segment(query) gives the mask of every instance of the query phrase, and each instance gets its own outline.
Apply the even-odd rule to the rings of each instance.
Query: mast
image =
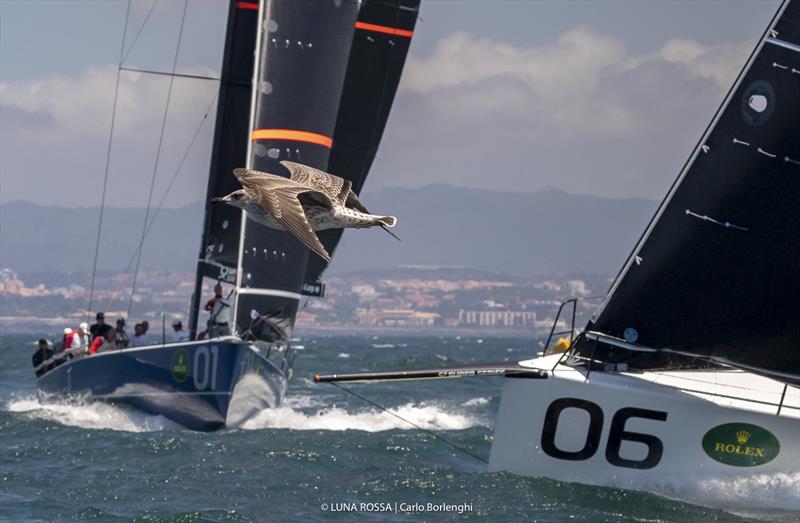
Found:
[[[257,34],[258,6],[256,2],[230,0],[229,5],[225,47],[221,74],[211,162],[207,188],[204,221],[189,320],[190,338],[196,339],[198,318],[204,277],[230,283],[235,282],[241,216],[238,210],[229,206],[212,203],[211,198],[225,195],[239,188],[231,170],[241,166],[247,154],[250,110],[250,97],[254,64],[253,57]]]
[[[639,369],[698,367],[721,363],[744,368],[788,382],[800,383],[800,278],[797,271],[800,249],[800,1],[784,1],[609,292],[604,305],[575,348],[576,355],[605,362],[624,363]]]

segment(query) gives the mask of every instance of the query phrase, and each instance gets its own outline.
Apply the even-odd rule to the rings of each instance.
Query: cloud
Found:
[[[116,77],[116,68],[112,66],[92,66],[86,68],[77,76],[56,75],[32,82],[14,82],[0,84],[0,90],[4,102],[24,111],[50,114],[55,123],[56,132],[39,138],[85,140],[107,135],[110,120]],[[135,139],[137,135],[155,121],[159,122],[163,113],[169,79],[161,76],[155,77],[136,72],[122,71],[120,78],[117,105],[117,131]],[[187,80],[176,79],[170,109],[172,120],[180,125],[192,115],[204,110],[217,88],[215,82],[207,85],[197,82],[187,89]],[[217,73],[209,68],[195,68],[187,74],[213,76]]]
[[[534,190],[549,186],[580,193],[660,198],[675,176],[748,56],[752,41],[709,45],[683,39],[666,40],[656,51],[645,54],[631,53],[620,39],[580,26],[565,32],[554,42],[541,46],[519,47],[459,31],[440,40],[428,54],[409,56],[397,101],[379,153],[376,171],[385,175],[370,185],[419,185],[433,181],[510,190]]]
[[[89,66],[74,76],[56,74],[39,80],[0,83],[3,108],[0,131],[3,153],[0,157],[0,169],[3,173],[3,201],[19,198],[30,199],[31,194],[38,194],[37,202],[50,204],[95,205],[99,202],[110,126],[117,69],[112,66]],[[146,203],[168,88],[168,77],[123,71],[120,77],[112,154],[108,204],[139,207]],[[217,82],[192,81],[178,78],[174,83],[155,192],[157,198],[174,171],[196,128],[218,89]],[[210,140],[214,109],[186,167],[189,174],[184,173],[170,200],[169,205],[182,205],[204,198],[205,183],[201,181],[207,174]],[[216,76],[217,72],[205,66],[184,71],[190,74]],[[31,164],[44,175],[35,179],[17,174],[29,171]]]
[[[555,44],[530,48],[518,48],[484,38],[478,39],[462,32],[456,33],[440,41],[428,58],[410,57],[402,86],[410,92],[432,97],[436,108],[466,117],[490,114],[506,115],[535,114],[547,123],[549,135],[554,129],[567,135],[588,132],[615,135],[628,131],[635,123],[625,107],[612,100],[597,100],[593,96],[604,72],[625,62],[625,47],[619,39],[595,34],[585,27],[578,27],[563,34]]]
[[[689,74],[696,77],[712,80],[720,90],[727,91],[736,75],[744,64],[744,58],[748,56],[756,43],[750,40],[723,45],[704,46],[692,40],[680,39],[674,39],[665,43],[656,55],[648,59],[653,60],[663,60],[669,63],[683,65]]]
[[[372,189],[393,185],[416,186],[434,182],[522,191],[553,187],[576,193],[661,198],[713,114],[752,46],[751,41],[708,45],[685,39],[672,39],[647,54],[631,53],[620,39],[580,26],[569,30],[547,45],[523,47],[458,32],[441,39],[427,55],[409,55],[399,91],[368,185]],[[3,152],[0,156],[4,201],[36,193],[40,203],[95,204],[99,199],[116,74],[115,67],[91,66],[73,76],[53,75],[36,81],[0,83],[3,112],[0,128]],[[167,78],[126,72],[121,76],[111,173],[109,203],[116,205],[143,205],[146,200],[167,87]],[[156,190],[158,195],[177,164],[199,120],[218,88],[216,83],[176,79]],[[211,144],[213,113],[167,205],[180,205],[203,199]],[[17,175],[33,163],[48,175],[36,180]],[[198,67],[184,72],[216,76],[210,68]]]
[[[631,56],[620,39],[595,33],[583,25],[567,31],[553,44],[527,48],[519,48],[485,38],[476,38],[464,32],[457,32],[441,40],[428,57],[409,57],[402,85],[404,90],[428,99],[432,108],[462,118],[491,114],[502,116],[516,116],[541,122],[539,138],[571,138],[578,136],[601,138],[630,136],[640,130],[646,121],[641,107],[629,103],[632,85],[624,79],[655,66],[676,74],[676,80],[697,79],[711,80],[720,90],[726,89],[741,66],[742,58],[752,45],[748,42],[708,47],[691,40],[669,40],[655,55]],[[671,65],[681,66],[681,71],[670,69]]]
[[[21,130],[38,130],[52,128],[55,124],[55,120],[52,114],[44,110],[26,110],[15,106],[0,103],[0,120],[3,120],[3,124],[10,127]]]

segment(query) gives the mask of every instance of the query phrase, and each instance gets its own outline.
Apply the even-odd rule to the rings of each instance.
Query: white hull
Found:
[[[592,372],[586,381],[585,371],[561,365],[545,379],[506,378],[496,422],[489,469],[573,482],[673,493],[678,497],[707,501],[709,497],[731,500],[745,496],[743,506],[771,506],[800,510],[800,389],[787,387],[780,414],[776,414],[785,387],[778,382],[740,371],[674,371],[662,373],[616,373]],[[746,492],[746,481],[775,483],[772,494]],[[520,363],[527,366],[551,370],[559,357],[551,356]],[[713,482],[718,492],[692,492],[696,489],[708,488]],[[737,492],[725,493],[725,484]]]

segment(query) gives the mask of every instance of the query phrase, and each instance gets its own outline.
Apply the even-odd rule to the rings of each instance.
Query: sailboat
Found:
[[[649,490],[670,482],[690,484],[692,477],[729,479],[796,477],[800,472],[800,260],[800,0],[784,0],[757,45],[592,319],[570,339],[569,349],[510,364],[398,371],[381,373],[316,376],[317,381],[370,381],[505,375],[488,469],[583,483]],[[568,311],[578,303],[571,299],[562,309]]]
[[[189,322],[191,341],[132,348],[79,357],[66,351],[39,365],[37,383],[41,398],[58,400],[75,397],[121,403],[165,417],[190,429],[206,431],[237,425],[263,409],[278,406],[285,396],[293,365],[292,332],[300,301],[325,294],[320,277],[328,265],[287,232],[269,229],[249,220],[243,211],[211,201],[238,188],[232,169],[242,167],[289,176],[278,162],[288,160],[324,170],[350,181],[354,192],[360,192],[373,161],[390,112],[417,18],[419,0],[366,0],[357,2],[256,2],[230,0],[204,223]],[[206,278],[230,287],[232,335],[197,340],[201,294]],[[328,253],[334,252],[342,230],[321,232],[320,237]]]

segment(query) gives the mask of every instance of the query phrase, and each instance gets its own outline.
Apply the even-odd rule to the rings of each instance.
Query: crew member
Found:
[[[230,305],[222,296],[222,287],[220,283],[217,283],[214,288],[214,297],[205,304],[205,310],[210,312],[210,316],[208,322],[208,337],[212,338],[221,336],[230,335]]]
[[[79,325],[79,329],[77,331],[73,331],[70,346],[67,348],[74,349],[84,347],[84,348],[88,347],[90,343],[89,334],[89,328],[88,323],[84,322]]]
[[[172,326],[174,330],[172,337],[174,341],[180,342],[184,341],[188,341],[189,337],[187,332],[183,328],[182,321],[177,319],[173,321]]]
[[[56,352],[60,352],[67,349],[71,348],[72,341],[72,337],[74,332],[72,328],[66,327],[63,332],[62,340],[56,343],[55,350]]]
[[[94,354],[100,352],[104,352],[116,349],[115,339],[116,340],[116,329],[108,329],[105,335],[95,337],[89,349],[89,354]]]
[[[35,370],[36,376],[40,376],[52,368],[52,365],[47,365],[41,368],[37,369],[37,367],[51,358],[54,352],[49,347],[49,341],[43,338],[38,340],[38,347],[32,358],[32,364]]]
[[[115,341],[117,349],[124,349],[128,347],[130,342],[129,337],[125,331],[125,326],[126,324],[124,318],[118,318],[116,321],[116,341]]]
[[[96,315],[96,323],[91,326],[90,333],[92,342],[96,337],[105,337],[108,331],[113,329],[112,327],[104,322],[104,313],[99,311]]]
[[[130,346],[135,347],[144,346],[149,344],[149,341],[146,335],[142,323],[136,323],[134,329],[134,336],[131,341]]]

